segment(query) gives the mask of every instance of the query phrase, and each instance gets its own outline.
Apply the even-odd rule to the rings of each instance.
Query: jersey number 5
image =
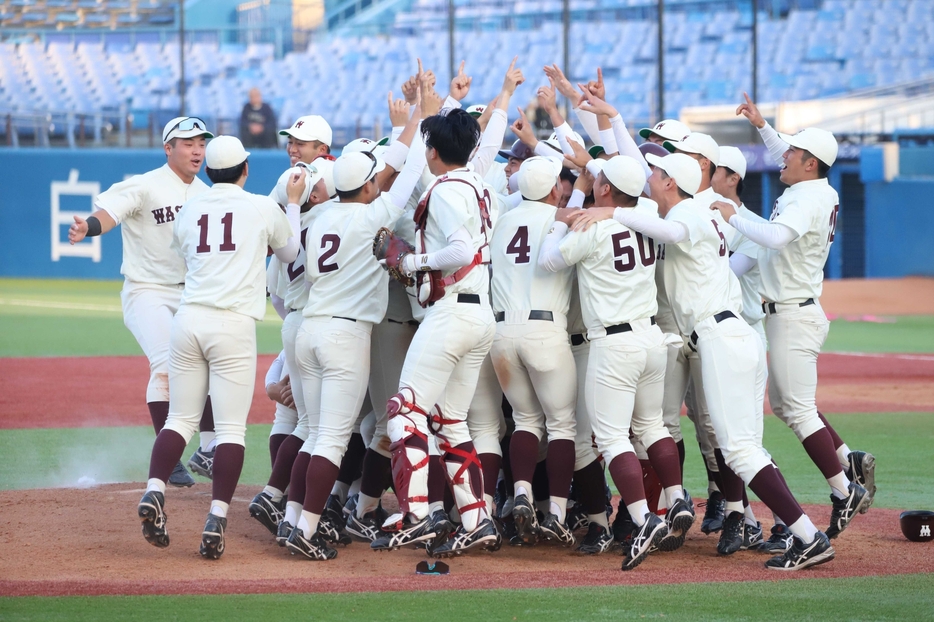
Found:
[[[514,264],[524,264],[530,262],[530,258],[531,248],[529,244],[529,235],[527,226],[519,226],[515,235],[506,247],[506,254],[516,256],[514,260]]]
[[[628,231],[624,231],[612,235],[611,238],[613,245],[614,267],[619,272],[625,272],[634,269],[636,265],[635,252],[635,247],[628,245],[623,245],[624,241],[631,238],[632,232]],[[656,258],[654,241],[650,238],[644,238],[641,233],[636,232],[636,239],[639,250],[640,260],[643,266],[647,267],[653,265]],[[621,259],[625,256],[625,260]]]
[[[336,254],[340,246],[341,241],[339,236],[335,234],[324,234],[321,239],[321,250],[324,251],[318,258],[318,269],[321,274],[335,271],[340,268],[337,263],[327,264],[325,262]]]
[[[231,252],[236,250],[236,246],[232,241],[232,233],[233,213],[227,213],[220,219],[223,226],[223,241],[217,249],[221,252]],[[208,241],[208,235],[209,221],[208,214],[203,214],[197,221],[200,231],[199,243],[196,249],[196,253],[207,253],[211,252],[211,247]]]
[[[727,246],[724,234],[720,230],[718,224],[716,220],[712,219],[711,221],[721,241],[719,251],[719,256],[722,257],[726,255]]]

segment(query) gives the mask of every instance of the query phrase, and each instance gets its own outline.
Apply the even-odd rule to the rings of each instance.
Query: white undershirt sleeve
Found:
[[[578,209],[583,207],[584,202],[586,195],[580,190],[575,188],[572,192],[572,194],[570,197],[566,206],[569,209]]]
[[[767,248],[774,250],[780,250],[799,236],[793,229],[781,223],[759,222],[734,214],[730,219],[729,224],[753,242]]]
[[[539,267],[550,272],[558,272],[569,267],[562,254],[559,246],[560,242],[568,232],[568,225],[557,220],[543,241],[539,252],[538,263]]]
[[[404,130],[404,126],[394,126],[391,130],[390,139],[390,143],[396,142]]]
[[[442,105],[442,109],[457,109],[461,108],[461,103],[449,95],[448,95],[444,101]]]
[[[472,249],[472,239],[466,228],[462,226],[446,239],[449,245],[435,252],[420,254],[409,254],[404,258],[402,268],[409,275],[413,274],[417,269],[438,270],[446,271],[459,269],[471,263],[475,255]]]
[[[421,177],[425,164],[425,150],[421,136],[420,127],[417,129],[403,167],[387,193],[394,205],[401,209],[405,207]]]
[[[687,240],[689,236],[688,228],[682,223],[675,221],[667,221],[655,215],[634,210],[630,208],[616,208],[613,218],[618,222],[636,231],[640,232],[658,242],[666,244],[675,244]]]
[[[647,178],[651,176],[651,171],[645,159],[628,130],[620,114],[610,119],[611,126],[613,130],[619,150],[619,154],[629,156],[635,159],[642,166]]]
[[[498,108],[493,111],[492,115],[482,136],[476,152],[471,160],[475,171],[481,178],[486,175],[495,159],[498,152],[502,145],[508,123],[508,119],[505,111]]]
[[[397,140],[393,142],[386,150],[382,158],[385,163],[395,171],[400,171],[402,168],[408,155],[409,147]]]
[[[291,228],[292,234],[287,241],[285,246],[272,250],[280,261],[286,264],[293,262],[297,258],[300,247],[299,237],[296,232],[300,232],[300,208],[297,204],[289,203],[286,209],[286,215]]]
[[[270,301],[275,310],[280,318],[284,320],[288,312],[285,308],[284,299],[280,297],[273,293],[270,293]]]
[[[735,252],[729,257],[730,267],[735,276],[740,277],[757,265],[757,260],[739,252]]]
[[[265,388],[272,384],[278,383],[282,376],[282,372],[284,364],[284,351],[282,351],[273,361],[268,370],[265,379]]]
[[[782,155],[788,150],[789,145],[782,140],[775,129],[767,123],[761,128],[757,128],[760,136],[774,161],[778,164],[782,164]]]
[[[573,111],[577,117],[589,138],[596,144],[600,144],[600,132],[596,114],[590,111],[582,110],[578,108],[574,108]]]
[[[612,128],[604,130],[600,130],[600,135],[601,145],[606,153],[610,155],[619,153],[618,143],[617,143],[614,130]]]

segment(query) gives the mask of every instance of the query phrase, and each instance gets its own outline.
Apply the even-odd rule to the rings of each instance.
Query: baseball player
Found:
[[[638,566],[655,546],[672,551],[681,545],[695,515],[684,496],[677,447],[663,424],[661,408],[667,353],[666,338],[655,323],[656,302],[654,242],[614,221],[567,235],[567,224],[582,212],[570,212],[571,216],[557,222],[543,243],[538,265],[554,271],[577,263],[581,305],[590,346],[584,397],[597,445],[636,527],[622,570],[630,570]],[[627,156],[618,156],[607,161],[597,175],[594,190],[595,205],[635,207],[646,183],[641,164]],[[664,487],[671,506],[664,521],[651,511],[646,504],[642,470],[630,441],[630,427],[634,436],[645,446]],[[667,546],[661,544],[671,532]]]
[[[430,553],[441,556],[459,553],[471,548],[496,546],[499,536],[487,512],[481,467],[465,421],[483,362],[491,347],[496,325],[489,304],[488,272],[480,266],[487,262],[487,230],[491,226],[487,209],[490,199],[480,177],[465,167],[481,135],[476,121],[463,110],[446,110],[425,120],[422,127],[429,171],[440,178],[424,193],[415,215],[417,250],[401,258],[398,263],[404,274],[417,274],[417,299],[428,309],[406,355],[398,392],[387,403],[388,432],[392,443],[394,485],[404,517],[399,530],[376,539],[370,546],[376,550],[394,549],[404,545],[428,541]],[[447,533],[436,533],[429,519],[427,489],[428,433],[437,434],[448,481],[454,496],[462,524],[449,540],[442,542]]]
[[[765,357],[761,342],[751,327],[739,318],[739,303],[733,294],[727,247],[715,220],[704,215],[692,198],[700,186],[702,173],[698,161],[685,154],[676,153],[662,158],[650,154],[646,160],[656,168],[648,182],[662,218],[618,208],[592,208],[578,218],[574,227],[581,229],[602,218],[612,218],[643,235],[665,244],[664,278],[675,320],[681,335],[689,335],[686,347],[696,351],[700,358],[703,386],[718,444],[728,465],[772,511],[781,516],[796,538],[786,553],[766,561],[766,568],[793,571],[830,561],[836,554],[827,536],[816,528],[797,503],[762,444],[762,408],[765,386]]]
[[[299,220],[297,204],[284,213],[270,198],[246,193],[243,189],[248,173],[248,154],[236,137],[222,136],[211,141],[205,152],[207,173],[214,186],[188,202],[174,223],[173,244],[187,263],[184,292],[172,325],[169,369],[170,414],[154,445],[147,488],[137,508],[145,539],[157,547],[169,546],[164,507],[165,481],[196,427],[208,389],[213,393],[217,409],[215,415],[217,442],[211,506],[202,535],[200,553],[204,558],[217,559],[225,552],[226,515],[243,466],[246,423],[252,399],[256,364],[256,324],[265,314],[264,268],[267,247],[272,247],[280,260],[289,263],[297,257]],[[294,184],[302,181],[299,175],[293,176]]]
[[[779,134],[765,122],[748,96],[737,112],[746,116],[759,132],[774,158],[781,151],[781,180],[789,186],[775,204],[769,223],[758,223],[738,216],[732,205],[718,203],[713,206],[742,233],[764,248],[758,257],[770,355],[770,402],[774,411],[795,433],[831,488],[832,512],[827,534],[832,539],[845,529],[858,512],[865,512],[873,499],[868,489],[874,489],[874,457],[866,452],[852,452],[841,442],[838,448],[830,429],[816,410],[817,358],[830,326],[818,301],[822,290],[823,270],[835,232],[839,200],[836,192],[827,181],[827,175],[837,156],[837,142],[831,133],[817,128],[807,128],[794,136]]]
[[[115,184],[96,198],[95,212],[86,220],[76,215],[69,231],[69,240],[73,245],[87,237],[103,235],[121,223],[124,254],[121,272],[125,278],[121,299],[125,324],[132,333],[149,361],[151,374],[145,398],[156,435],[162,430],[169,412],[169,387],[168,374],[170,326],[182,295],[186,269],[184,260],[171,249],[173,224],[183,204],[208,189],[197,176],[204,158],[206,140],[213,137],[202,120],[196,117],[177,117],[167,123],[162,133],[166,164],[159,168]],[[210,397],[204,405],[201,423],[200,447],[189,460],[189,467],[210,479],[215,438]],[[179,460],[168,479],[171,486],[191,487],[195,482]]]
[[[307,115],[297,119],[290,128],[280,130],[279,135],[288,137],[287,150],[290,160],[290,164],[294,167],[299,161],[309,163],[320,157],[330,157],[330,148],[333,136],[332,130],[327,122],[323,117],[316,115]]]
[[[311,422],[317,421],[317,433],[310,436],[300,451],[310,454],[306,477],[306,492],[301,517],[285,544],[290,551],[313,560],[327,560],[335,558],[338,552],[329,546],[320,532],[324,508],[339,473],[341,461],[366,393],[369,375],[370,335],[373,325],[382,321],[388,307],[388,277],[372,254],[372,240],[379,229],[392,226],[401,215],[424,167],[424,151],[417,147],[408,153],[405,166],[387,194],[380,197],[376,175],[386,165],[369,151],[363,151],[342,155],[334,164],[334,179],[339,201],[331,204],[312,224],[307,236],[308,258],[306,277],[311,285],[295,347],[306,407]],[[408,147],[416,133],[422,114],[419,104],[394,148]]]
[[[491,355],[499,382],[512,407],[515,427],[510,444],[510,456],[514,487],[514,518],[520,537],[533,530],[536,520],[531,482],[538,459],[540,441],[547,431],[548,446],[547,457],[550,502],[550,510],[540,527],[545,537],[569,545],[574,544],[574,536],[566,525],[567,497],[573,472],[575,452],[574,406],[576,401],[576,376],[566,326],[573,271],[545,272],[535,260],[542,241],[553,223],[561,191],[558,178],[561,168],[557,161],[536,156],[523,161],[519,171],[519,187],[524,202],[499,218],[490,243],[493,305],[497,325]]]

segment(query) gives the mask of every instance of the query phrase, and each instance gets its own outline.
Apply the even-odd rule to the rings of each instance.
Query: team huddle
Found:
[[[176,117],[162,132],[167,165],[115,185],[98,197],[94,214],[71,225],[72,243],[123,224],[124,318],[151,363],[148,405],[156,433],[146,492],[137,506],[144,536],[153,546],[168,547],[165,486],[194,483],[180,459],[196,430],[202,443],[187,465],[213,481],[212,501],[202,535],[201,556],[217,560],[224,552],[228,509],[240,476],[257,360],[255,323],[265,315],[267,294],[282,319],[283,348],[266,375],[266,393],[277,405],[269,442],[271,474],[248,510],[293,555],[329,561],[356,538],[378,552],[416,546],[437,558],[551,541],[591,556],[621,550],[623,571],[635,568],[653,552],[676,552],[697,520],[694,501],[683,487],[685,449],[680,416],[686,406],[707,471],[708,491],[700,531],[720,534],[716,547],[721,556],[752,548],[771,554],[765,567],[788,572],[831,561],[835,554],[831,541],[871,505],[876,490],[873,455],[850,449],[816,408],[817,358],[830,326],[819,303],[824,267],[834,235],[839,198],[826,179],[838,150],[832,133],[812,127],[790,136],[774,131],[749,98],[737,110],[757,128],[787,187],[766,221],[745,207],[741,198],[747,166],[742,152],[670,119],[638,132],[645,142],[638,146],[605,92],[602,76],[575,89],[557,66],[544,67],[548,83],[536,93],[555,130],[541,141],[524,113],[508,128],[509,99],[525,78],[513,59],[494,102],[461,109],[472,83],[462,64],[445,99],[436,92],[434,72],[421,69],[402,86],[404,99],[388,99],[392,136],[355,140],[331,157],[332,129],[321,116],[303,116],[285,130],[291,164],[267,197],[248,193],[249,154],[235,136],[214,137],[198,117]],[[763,444],[763,404],[767,385],[772,411],[792,429],[831,488],[830,526],[819,528],[801,508]],[[556,95],[565,95],[594,146],[588,149],[557,106]],[[767,538],[747,499],[747,487],[771,510],[775,524]],[[400,509],[390,516],[381,502],[391,488]],[[613,509],[606,472],[622,499]],[[518,137],[508,150],[501,150],[508,129]],[[212,187],[196,179],[203,162]]]

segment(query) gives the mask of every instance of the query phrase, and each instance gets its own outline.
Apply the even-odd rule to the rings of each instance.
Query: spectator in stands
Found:
[[[263,102],[261,92],[256,88],[252,88],[249,92],[249,102],[244,105],[240,121],[240,138],[245,148],[274,148],[278,146],[278,140],[276,134],[276,117],[271,107],[267,103]]]

